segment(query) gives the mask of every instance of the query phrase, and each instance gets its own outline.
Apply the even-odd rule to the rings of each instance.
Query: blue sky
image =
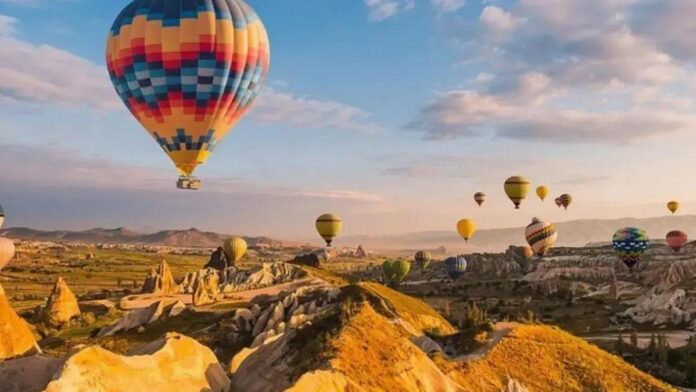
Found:
[[[696,4],[687,0],[514,0],[250,0],[269,30],[272,54],[270,77],[252,112],[217,149],[214,157],[197,172],[206,187],[198,194],[173,190],[174,172],[167,158],[118,101],[104,68],[104,47],[108,28],[127,0],[0,0],[0,184],[0,200],[8,216],[7,225],[73,229],[124,226],[144,230],[191,227],[244,234],[263,234],[295,239],[311,237],[314,217],[329,210],[345,216],[347,234],[380,234],[452,228],[460,217],[474,217],[483,228],[526,224],[535,214],[551,220],[662,215],[667,199],[682,199],[687,213],[696,187],[688,181],[694,153],[694,58],[696,47],[690,40],[695,30],[688,16],[696,12]],[[570,212],[564,213],[530,198],[524,211],[514,214],[502,191],[502,181],[518,173],[550,186],[554,195],[571,192],[578,202]],[[471,196],[482,189],[491,197],[486,209],[476,209]]]

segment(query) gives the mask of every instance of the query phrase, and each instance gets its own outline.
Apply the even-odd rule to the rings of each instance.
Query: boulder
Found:
[[[35,337],[28,323],[17,315],[10,305],[2,286],[0,286],[0,361],[21,356],[40,351],[37,344]]]
[[[146,308],[138,309],[130,312],[111,325],[103,328],[98,333],[97,337],[111,336],[119,332],[137,329],[143,326],[154,322],[164,318],[176,317],[184,311],[186,307],[182,302],[174,300],[163,301],[165,300],[154,303]]]
[[[162,260],[157,271],[152,269],[149,274],[144,283],[141,293],[146,294],[164,294],[166,295],[178,293],[178,287],[174,279],[170,268],[168,264],[165,260]]]
[[[111,312],[116,310],[116,305],[113,301],[107,300],[92,300],[90,301],[83,301],[79,302],[79,307],[81,311],[94,313],[97,314],[103,314]]]
[[[321,268],[323,264],[329,262],[332,257],[331,253],[328,250],[322,249],[321,250],[315,251],[308,253],[299,255],[294,258],[290,263],[300,265],[304,265],[316,268]]]
[[[204,274],[199,275],[194,286],[192,301],[194,306],[203,306],[215,303],[220,290],[219,287],[220,281],[218,272],[213,269],[206,269]]]
[[[77,299],[62,277],[58,277],[44,307],[42,308],[41,319],[44,323],[55,326],[60,326],[69,323],[71,319],[79,317],[81,314]]]
[[[4,392],[40,392],[44,390],[55,374],[63,364],[64,360],[56,358],[40,355],[32,355],[32,356],[6,361],[0,361],[0,389]]]
[[[227,391],[230,385],[230,381],[213,352],[193,339],[176,333],[170,334],[133,352],[131,356],[120,356],[97,346],[84,348],[68,358],[62,368],[47,387],[45,392],[96,392],[119,391],[161,391],[198,392],[202,391],[219,392]]]

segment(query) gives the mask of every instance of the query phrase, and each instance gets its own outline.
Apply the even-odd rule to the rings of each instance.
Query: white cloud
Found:
[[[415,7],[415,0],[364,0],[364,4],[368,7],[370,20],[375,21],[383,21],[403,12],[411,10]]]
[[[494,6],[487,6],[481,11],[480,19],[487,30],[492,34],[498,36],[510,33],[517,27],[518,22],[516,19],[511,13],[506,11],[501,8]]]
[[[466,0],[431,0],[432,5],[442,14],[454,12],[460,9],[466,5]]]

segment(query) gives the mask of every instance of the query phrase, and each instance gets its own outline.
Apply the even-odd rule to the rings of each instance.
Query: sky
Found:
[[[667,200],[681,200],[684,213],[696,213],[696,182],[690,180],[696,148],[694,141],[696,76],[694,68],[696,1],[683,0],[249,0],[269,31],[272,55],[270,77],[250,113],[218,147],[213,157],[196,172],[205,184],[200,193],[175,190],[176,175],[170,161],[119,101],[109,81],[104,58],[106,37],[111,24],[128,0],[0,0],[0,201],[7,215],[6,226],[26,226],[43,229],[81,229],[122,226],[143,231],[191,227],[228,233],[302,239],[313,236],[315,217],[329,211],[343,216],[346,235],[373,235],[453,229],[460,217],[474,218],[481,228],[523,226],[536,215],[552,221],[665,215]],[[503,192],[503,182],[511,175],[525,175],[535,185],[548,184],[553,196],[570,192],[576,201],[567,213],[530,196],[521,211],[515,211]],[[490,197],[484,208],[477,208],[472,195],[482,190]]]

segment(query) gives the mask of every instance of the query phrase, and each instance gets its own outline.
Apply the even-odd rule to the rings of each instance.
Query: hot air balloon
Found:
[[[400,259],[398,260],[388,260],[383,263],[383,269],[384,279],[387,284],[392,287],[398,287],[403,281],[407,276],[410,271],[411,264],[406,260]]]
[[[422,272],[429,266],[432,258],[431,257],[430,253],[426,251],[418,251],[415,255],[414,259],[417,264],[421,269]]]
[[[631,227],[626,227],[618,230],[613,237],[613,247],[616,252],[625,265],[631,269],[639,262],[642,255],[649,246],[649,239],[646,232],[642,229]]]
[[[536,192],[537,196],[541,199],[542,203],[545,200],[549,193],[549,188],[546,186],[542,186],[544,185],[537,187]]]
[[[228,259],[234,263],[238,263],[247,252],[247,242],[243,239],[239,237],[233,237],[225,241],[223,245],[223,249]]]
[[[558,208],[561,208],[562,206],[562,201],[560,197],[558,197],[555,199],[555,203]]]
[[[463,276],[467,268],[467,262],[465,258],[461,256],[451,257],[445,260],[444,263],[445,269],[447,273],[451,279],[456,280],[462,276]]]
[[[666,236],[666,242],[672,249],[677,254],[687,242],[688,238],[687,234],[682,231],[676,230],[674,231],[670,231]]]
[[[126,106],[173,162],[180,176],[177,186],[182,189],[200,189],[200,181],[192,176],[198,165],[205,162],[219,143],[248,111],[260,90],[269,70],[270,52],[268,36],[262,21],[243,0],[204,1],[200,0],[173,1],[153,0],[133,0],[117,17],[110,31],[107,43],[106,60],[109,75],[117,93]]]
[[[326,242],[327,246],[330,247],[334,239],[341,233],[343,225],[341,218],[337,215],[333,214],[325,214],[316,219],[316,228],[319,234]]]
[[[4,223],[5,219],[5,214],[2,208],[2,206],[0,206],[0,228],[1,230]]]
[[[564,194],[560,196],[561,205],[563,206],[566,211],[571,204],[572,204],[573,200],[572,196],[568,194]]]
[[[531,186],[530,182],[525,178],[521,176],[514,176],[507,179],[504,185],[504,189],[507,195],[514,204],[516,209],[519,209],[522,201],[526,198],[528,193]]]
[[[482,192],[479,192],[475,194],[474,197],[475,202],[479,205],[479,207],[483,205],[485,203],[487,196],[486,194]]]
[[[0,238],[0,271],[11,261],[15,254],[15,247],[14,242],[10,240],[5,238]]]
[[[463,239],[468,242],[468,241],[475,233],[477,229],[477,226],[474,220],[468,219],[463,219],[458,222],[457,227],[458,232]]]
[[[527,246],[517,246],[512,249],[512,255],[514,259],[519,266],[524,269],[528,266],[531,259],[534,255],[534,252],[531,247]]]
[[[557,239],[557,230],[553,224],[544,222],[538,218],[533,218],[532,222],[526,229],[525,234],[527,241],[535,255],[542,257],[553,247]]]
[[[667,205],[668,210],[673,214],[677,212],[678,211],[680,207],[680,203],[676,201],[670,201]]]

